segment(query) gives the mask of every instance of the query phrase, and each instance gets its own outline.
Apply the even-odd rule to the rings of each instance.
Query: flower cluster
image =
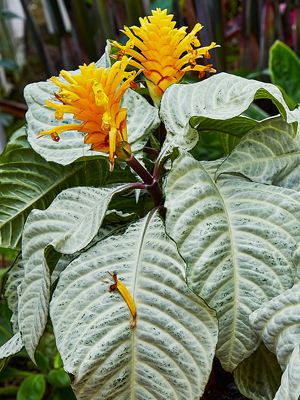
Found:
[[[136,75],[135,71],[129,72],[125,71],[129,61],[127,57],[123,57],[121,61],[115,62],[110,69],[106,68],[97,68],[95,64],[80,66],[78,74],[72,74],[66,71],[61,71],[60,75],[63,79],[56,77],[52,77],[51,80],[59,89],[53,101],[47,100],[46,105],[55,110],[55,119],[62,120],[65,113],[70,113],[80,122],[72,124],[65,124],[54,127],[48,130],[39,132],[39,135],[51,135],[54,140],[58,141],[60,133],[64,131],[77,130],[86,134],[84,142],[91,145],[92,150],[108,153],[111,166],[113,168],[116,152],[119,144],[123,142],[127,142],[126,119],[126,108],[121,108],[121,101],[125,92],[130,86]]]
[[[209,50],[218,46],[213,42],[208,46],[202,48],[200,42],[196,35],[202,28],[201,24],[197,23],[190,33],[187,33],[187,27],[175,28],[176,23],[173,19],[173,15],[168,15],[166,10],[157,9],[152,11],[152,16],[140,18],[140,27],[134,26],[130,28],[125,26],[123,32],[129,39],[124,46],[115,41],[112,43],[120,49],[120,55],[127,55],[132,57],[129,62],[132,66],[142,70],[145,77],[152,98],[157,105],[163,93],[171,84],[178,83],[187,71],[197,71],[201,77],[207,72],[215,72],[211,64],[203,65],[197,63],[198,59],[205,58],[210,58]]]
[[[168,15],[166,10],[157,9],[152,12],[152,16],[140,18],[140,27],[125,27],[123,31],[128,38],[127,44],[122,45],[115,41],[112,43],[119,49],[118,60],[109,68],[98,68],[94,63],[79,67],[79,73],[72,73],[65,71],[60,72],[61,77],[52,77],[51,80],[58,88],[54,98],[46,101],[46,106],[55,110],[55,117],[58,121],[63,119],[65,113],[73,114],[75,121],[71,124],[63,124],[44,131],[39,132],[39,136],[50,134],[53,140],[59,141],[59,134],[65,131],[76,130],[85,134],[84,142],[91,145],[92,150],[108,153],[112,171],[115,157],[122,153],[122,149],[126,148],[126,154],[130,154],[130,147],[127,142],[126,119],[126,109],[121,107],[121,101],[125,92],[133,83],[138,71],[125,72],[128,65],[135,67],[144,74],[150,94],[155,103],[158,104],[164,92],[171,84],[179,82],[187,71],[196,71],[202,76],[206,71],[215,72],[211,64],[203,65],[197,63],[198,59],[210,57],[209,50],[217,46],[214,42],[206,47],[201,47],[200,42],[196,36],[202,27],[199,23],[187,34],[187,27],[175,28],[176,22],[173,21],[173,15]]]

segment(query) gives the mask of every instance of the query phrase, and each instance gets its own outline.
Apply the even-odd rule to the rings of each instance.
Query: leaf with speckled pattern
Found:
[[[273,299],[251,314],[250,321],[255,329],[262,338],[269,350],[275,353],[282,369],[285,369],[292,352],[296,345],[300,343],[300,283],[298,282],[291,288]]]
[[[73,388],[78,399],[83,400],[129,400],[197,400],[201,397],[210,374],[217,338],[217,324],[215,313],[206,306],[204,302],[187,288],[185,281],[185,265],[177,250],[176,245],[166,234],[162,221],[156,212],[131,225],[123,235],[109,237],[84,252],[62,272],[50,306],[50,312],[57,344],[66,371],[74,375]],[[135,329],[130,328],[130,312],[120,293],[108,291],[112,280],[106,271],[116,271],[120,280],[125,284],[134,300],[137,308],[137,320]]]
[[[4,359],[16,354],[17,353],[22,350],[23,346],[23,344],[21,336],[19,332],[12,337],[4,344],[0,347],[0,360],[4,360]]]
[[[295,132],[293,126],[287,123],[280,118],[276,117],[264,121],[257,125],[244,137],[226,160],[217,171],[217,176],[224,173],[239,173],[253,181],[265,184],[272,184],[296,190],[300,189],[299,177],[300,171],[300,140],[299,136],[295,136]]]
[[[160,111],[160,115],[166,127],[167,133],[167,139],[165,145],[169,144],[190,150],[196,143],[198,139],[198,134],[196,130],[190,126],[189,122],[191,117],[202,117],[223,120],[229,119],[240,115],[247,110],[251,103],[256,99],[261,98],[270,99],[277,107],[283,118],[289,123],[298,122],[299,118],[298,112],[294,112],[290,111],[284,100],[280,90],[274,85],[240,77],[224,73],[220,73],[209,78],[197,83],[187,85],[177,84],[171,85],[167,90],[162,98]]]
[[[19,288],[18,313],[18,323],[25,347],[30,357],[34,360],[34,353],[47,321],[50,296],[50,277],[49,268],[45,256],[46,249],[51,245],[58,253],[73,254],[87,246],[97,233],[103,220],[109,203],[112,197],[126,188],[126,184],[113,187],[107,188],[99,188],[79,187],[65,190],[58,195],[49,208],[43,211],[39,210],[33,210],[26,221],[22,239],[23,246],[22,259],[25,276]]]
[[[108,177],[108,164],[106,160],[90,160],[87,162],[79,162],[66,166],[62,166],[51,162],[47,162],[34,151],[33,151],[28,142],[24,127],[14,133],[0,157],[0,246],[6,248],[20,249],[22,232],[27,217],[32,209],[37,208],[43,209],[47,207],[61,191],[70,187],[85,185],[88,186],[103,186]],[[117,169],[111,176],[118,173]]]
[[[220,332],[217,350],[217,355],[225,369],[231,371],[245,358],[249,357],[258,345],[258,339],[249,322],[249,315],[263,304],[292,286],[295,274],[292,256],[300,237],[300,194],[294,190],[250,182],[245,179],[233,176],[223,176],[216,182],[206,169],[210,163],[201,163],[187,153],[183,153],[174,163],[166,184],[166,230],[178,245],[179,252],[188,264],[187,275],[189,285],[194,292],[202,297],[213,308],[217,311]]]
[[[267,347],[275,354],[284,372],[281,381],[281,385],[276,394],[273,400],[298,400],[300,393],[300,353],[299,349],[300,339],[300,283],[298,282],[291,288],[273,299],[251,314],[250,319],[251,323],[262,339]]]
[[[12,312],[11,322],[14,334],[18,332],[18,320],[17,316],[18,306],[18,294],[17,290],[24,278],[24,266],[19,257],[18,258],[12,268],[8,271],[7,278],[4,288],[4,296],[7,302],[9,308]]]
[[[292,353],[287,366],[282,376],[281,385],[274,398],[274,400],[299,400],[300,396],[300,343],[294,349]]]

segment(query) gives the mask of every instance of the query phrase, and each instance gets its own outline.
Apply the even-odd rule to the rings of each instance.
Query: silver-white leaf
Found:
[[[20,259],[18,258],[12,268],[9,270],[7,279],[4,288],[4,296],[7,302],[9,308],[12,312],[11,322],[14,334],[18,332],[18,295],[17,291],[24,278],[24,265]]]
[[[188,264],[187,275],[188,283],[192,290],[206,301],[218,313],[220,334],[217,350],[217,355],[225,369],[231,371],[245,358],[250,356],[258,344],[258,337],[249,323],[249,314],[263,304],[293,285],[294,271],[292,255],[300,238],[300,194],[293,190],[253,183],[244,179],[230,176],[219,179],[217,184],[205,168],[210,163],[201,163],[185,152],[175,162],[167,180],[166,189],[166,230],[177,244],[180,253]]]
[[[21,339],[20,331],[13,336],[4,344],[0,347],[0,360],[11,356],[16,354],[20,351],[22,350],[23,346],[22,337]]]
[[[262,338],[265,344],[272,352],[276,354],[278,360],[283,370],[286,368],[293,350],[300,342],[300,283],[297,283],[290,289],[284,292],[267,303],[250,315],[250,322]]]
[[[185,271],[185,264],[179,255],[175,244],[165,233],[164,227],[158,215],[150,213],[147,217],[131,225],[123,235],[109,237],[84,252],[62,272],[51,302],[50,312],[57,344],[66,371],[74,375],[73,388],[79,400],[113,399],[160,400],[198,400],[203,392],[210,373],[217,337],[217,324],[214,312],[207,307],[204,302],[187,288],[184,277]],[[137,308],[137,320],[135,329],[130,328],[130,313],[124,300],[118,292],[109,293],[109,287],[113,282],[107,271],[118,273],[118,277],[126,286],[134,300]]]
[[[189,149],[193,147],[197,138],[197,134],[193,128],[188,124],[191,117],[203,117],[223,120],[235,117],[240,115],[246,111],[255,98],[269,98],[275,103],[281,114],[289,123],[299,121],[299,116],[296,112],[291,112],[285,102],[279,89],[274,85],[240,77],[224,73],[219,73],[209,78],[197,83],[187,85],[177,84],[171,85],[167,90],[162,98],[160,111],[160,115],[167,129],[167,143]]]
[[[113,195],[123,190],[126,186],[119,186],[108,188],[100,188],[78,187],[62,191],[46,210],[33,210],[26,221],[22,238],[23,260],[25,271],[25,276],[20,288],[18,307],[18,322],[26,350],[34,361],[34,352],[45,327],[47,320],[50,295],[50,276],[48,266],[44,254],[47,246],[51,246],[60,253],[72,254],[85,247],[98,232],[106,212],[109,203]]]
[[[224,173],[239,173],[256,182],[286,187],[296,190],[300,188],[299,180],[300,166],[300,138],[295,136],[294,127],[278,117],[265,120],[257,125],[244,137],[221,166],[217,172],[217,176]]]
[[[287,367],[284,372],[282,376],[281,385],[274,398],[274,400],[299,400],[300,396],[300,343],[294,349],[288,363]]]

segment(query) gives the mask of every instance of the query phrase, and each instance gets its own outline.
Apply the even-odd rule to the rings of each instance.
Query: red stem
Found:
[[[151,196],[154,202],[155,206],[157,206],[162,205],[163,201],[163,196],[156,176],[155,179],[140,163],[132,154],[130,158],[130,159],[126,161],[129,166],[140,176],[144,183],[138,188],[143,188],[147,190]],[[133,185],[135,187],[136,187],[134,183]]]

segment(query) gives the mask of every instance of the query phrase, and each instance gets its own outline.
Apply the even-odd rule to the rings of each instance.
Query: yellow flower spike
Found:
[[[152,11],[152,16],[140,18],[140,26],[125,27],[122,31],[128,38],[127,44],[123,45],[113,40],[113,45],[119,49],[119,55],[115,58],[119,59],[124,55],[130,56],[129,64],[132,66],[142,70],[146,79],[150,94],[155,104],[158,105],[164,92],[171,84],[179,82],[187,71],[198,71],[201,77],[207,72],[215,72],[211,65],[201,65],[196,62],[200,58],[210,58],[209,52],[213,47],[220,47],[213,42],[208,46],[201,48],[201,44],[196,35],[203,27],[198,22],[189,34],[186,27],[175,28],[176,23],[173,19],[173,14],[168,15],[166,10],[162,10],[158,8]]]
[[[128,57],[123,57],[121,61],[117,61],[110,69],[102,68],[97,68],[94,63],[87,65],[79,66],[79,73],[73,75],[66,71],[61,71],[62,80],[57,77],[52,77],[51,80],[58,88],[58,92],[54,94],[53,100],[46,100],[45,105],[54,110],[54,115],[57,120],[62,120],[65,113],[73,114],[74,118],[78,123],[58,125],[48,130],[39,132],[39,136],[48,135],[55,141],[59,141],[59,134],[66,131],[76,130],[85,134],[84,143],[91,144],[91,149],[109,154],[110,170],[113,169],[118,146],[121,143],[127,142],[126,119],[126,109],[121,108],[121,101],[125,92],[130,86],[138,72],[126,72],[125,70],[129,63]]]

